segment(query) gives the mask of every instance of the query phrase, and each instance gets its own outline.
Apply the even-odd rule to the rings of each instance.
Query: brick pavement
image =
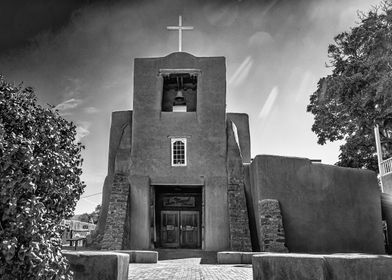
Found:
[[[207,264],[201,264],[201,258],[195,257],[193,258],[174,259],[168,260],[162,260],[155,264],[151,264],[131,263],[129,266],[129,275],[128,279],[136,279],[140,280],[153,279],[162,279],[178,280],[182,279],[201,280],[219,280],[223,279],[236,280],[252,279],[252,265],[229,265]]]

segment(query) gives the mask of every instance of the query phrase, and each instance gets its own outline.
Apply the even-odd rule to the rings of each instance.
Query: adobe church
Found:
[[[110,133],[108,173],[104,183],[101,215],[96,233],[102,249],[130,249],[189,248],[210,251],[234,250],[239,251],[266,251],[318,253],[357,252],[382,254],[386,251],[384,242],[391,233],[383,233],[382,220],[392,221],[390,213],[382,212],[380,194],[376,174],[370,171],[313,163],[309,159],[264,155],[259,155],[251,160],[249,124],[247,114],[226,112],[226,69],[224,57],[197,57],[184,52],[176,52],[164,57],[134,59],[134,110],[113,113]]]

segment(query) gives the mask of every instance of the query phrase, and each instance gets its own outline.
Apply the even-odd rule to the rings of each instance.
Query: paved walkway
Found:
[[[201,263],[201,258],[186,258],[180,259],[162,260],[155,264],[149,264],[131,263],[129,266],[129,275],[128,279],[136,279],[140,280],[151,279],[160,279],[181,280],[185,279],[196,280],[202,279],[213,280],[230,279],[235,280],[252,279],[252,265],[229,265],[207,264]]]

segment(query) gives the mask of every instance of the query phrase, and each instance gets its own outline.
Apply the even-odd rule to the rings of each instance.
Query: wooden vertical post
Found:
[[[383,158],[382,157],[381,141],[380,140],[379,128],[378,123],[374,128],[375,139],[376,145],[377,155],[379,171],[381,188],[381,191],[384,192],[383,184],[382,181],[382,177],[384,174],[382,163]]]

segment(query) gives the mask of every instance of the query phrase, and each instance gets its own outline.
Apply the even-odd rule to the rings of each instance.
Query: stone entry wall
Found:
[[[265,199],[260,201],[258,206],[260,222],[261,226],[259,237],[260,241],[260,247],[261,251],[272,252],[288,252],[288,249],[285,244],[285,236],[282,219],[282,216],[280,208],[279,201],[274,199]]]
[[[252,251],[252,247],[250,237],[249,224],[248,219],[248,215],[245,196],[244,185],[242,184],[228,184],[228,203],[229,213],[230,235],[230,250],[235,251]]]
[[[110,197],[109,205],[108,214],[106,222],[105,231],[102,241],[101,246],[102,249],[113,250],[119,250],[123,249],[123,245],[126,241],[127,235],[126,226],[129,198],[129,191],[130,185],[128,179],[128,177],[122,174],[115,174],[114,180]]]

